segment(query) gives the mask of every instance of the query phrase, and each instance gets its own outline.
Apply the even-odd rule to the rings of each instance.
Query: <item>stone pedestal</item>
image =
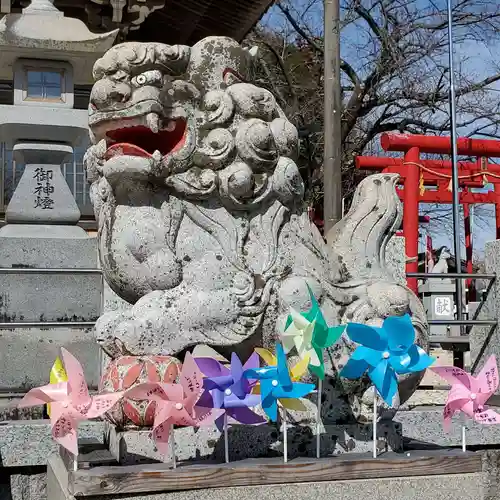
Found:
[[[66,347],[83,362],[91,387],[97,387],[99,370],[99,350],[94,340],[92,326],[102,312],[102,278],[98,268],[95,238],[90,238],[83,229],[75,225],[79,219],[80,212],[72,194],[60,170],[60,164],[72,150],[71,146],[46,143],[19,143],[14,150],[17,160],[28,164],[6,211],[7,225],[0,229],[0,268],[5,269],[0,275],[0,376],[2,389],[11,392],[22,392],[47,383],[51,366],[61,347]],[[65,326],[64,323],[82,323],[78,326]]]
[[[450,279],[429,279],[419,286],[419,293],[423,294],[423,304],[427,314],[427,318],[431,320],[454,320],[454,310],[455,304],[454,299],[455,289],[455,285]],[[432,325],[430,328],[431,341],[433,336],[438,337],[455,336],[459,336],[459,329],[444,325]]]

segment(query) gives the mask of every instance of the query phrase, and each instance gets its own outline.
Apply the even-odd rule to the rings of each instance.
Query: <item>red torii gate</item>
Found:
[[[403,203],[403,233],[405,237],[405,247],[407,259],[406,269],[408,273],[418,272],[419,203],[452,203],[452,194],[450,186],[452,174],[452,166],[450,161],[436,160],[420,160],[420,153],[428,153],[449,155],[451,151],[451,142],[449,137],[445,137],[384,133],[381,138],[382,148],[386,151],[404,152],[404,159],[363,156],[356,157],[356,165],[358,169],[379,171],[399,174],[404,188],[398,188],[398,193]],[[465,223],[468,272],[472,272],[472,249],[470,235],[470,219],[469,204],[491,203],[495,205],[496,223],[496,238],[500,239],[500,165],[489,163],[486,158],[500,158],[500,141],[459,138],[457,142],[459,156],[476,156],[476,161],[459,161],[459,184],[462,189],[459,195],[459,202],[464,205],[464,215]],[[494,192],[476,193],[470,192],[470,188],[483,186],[486,182],[494,185]],[[417,278],[408,278],[408,287],[417,292]],[[436,185],[438,190],[425,190],[426,185]]]

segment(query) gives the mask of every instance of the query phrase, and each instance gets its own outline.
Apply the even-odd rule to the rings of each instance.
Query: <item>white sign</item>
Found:
[[[437,297],[434,302],[434,312],[436,316],[450,316],[453,312],[453,305],[451,297]]]

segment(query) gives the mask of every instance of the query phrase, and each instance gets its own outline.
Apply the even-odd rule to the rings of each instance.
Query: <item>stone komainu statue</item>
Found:
[[[113,358],[123,355],[179,355],[195,344],[208,344],[216,348],[248,352],[256,345],[271,345],[291,306],[304,311],[310,306],[308,286],[320,302],[330,324],[353,321],[377,324],[389,315],[411,313],[420,346],[427,348],[427,330],[424,310],[415,295],[406,287],[396,284],[385,265],[385,246],[401,221],[401,207],[395,191],[396,175],[371,175],[358,186],[349,214],[333,228],[329,248],[307,215],[303,202],[304,185],[295,161],[298,151],[298,134],[270,92],[251,83],[253,55],[229,38],[208,37],[192,47],[154,43],[126,43],[113,47],[94,65],[95,84],[90,97],[89,120],[92,145],[84,157],[99,231],[99,250],[102,267],[110,287],[132,305],[126,312],[109,312],[100,318],[95,328],[99,344]],[[333,378],[355,346],[346,338],[328,353],[327,365]],[[400,400],[406,399],[418,385],[420,375],[410,375],[400,381]],[[368,381],[340,381],[345,393],[361,395],[369,385]]]

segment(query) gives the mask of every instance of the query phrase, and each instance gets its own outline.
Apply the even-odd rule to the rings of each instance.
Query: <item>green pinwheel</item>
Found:
[[[309,359],[309,370],[321,380],[325,378],[325,373],[323,357],[323,350],[333,345],[340,337],[345,330],[345,325],[330,327],[326,323],[318,302],[308,286],[311,299],[312,306],[308,312],[300,313],[292,308],[286,322],[284,331],[281,334],[282,342],[285,353],[289,353],[294,347],[302,360]]]

